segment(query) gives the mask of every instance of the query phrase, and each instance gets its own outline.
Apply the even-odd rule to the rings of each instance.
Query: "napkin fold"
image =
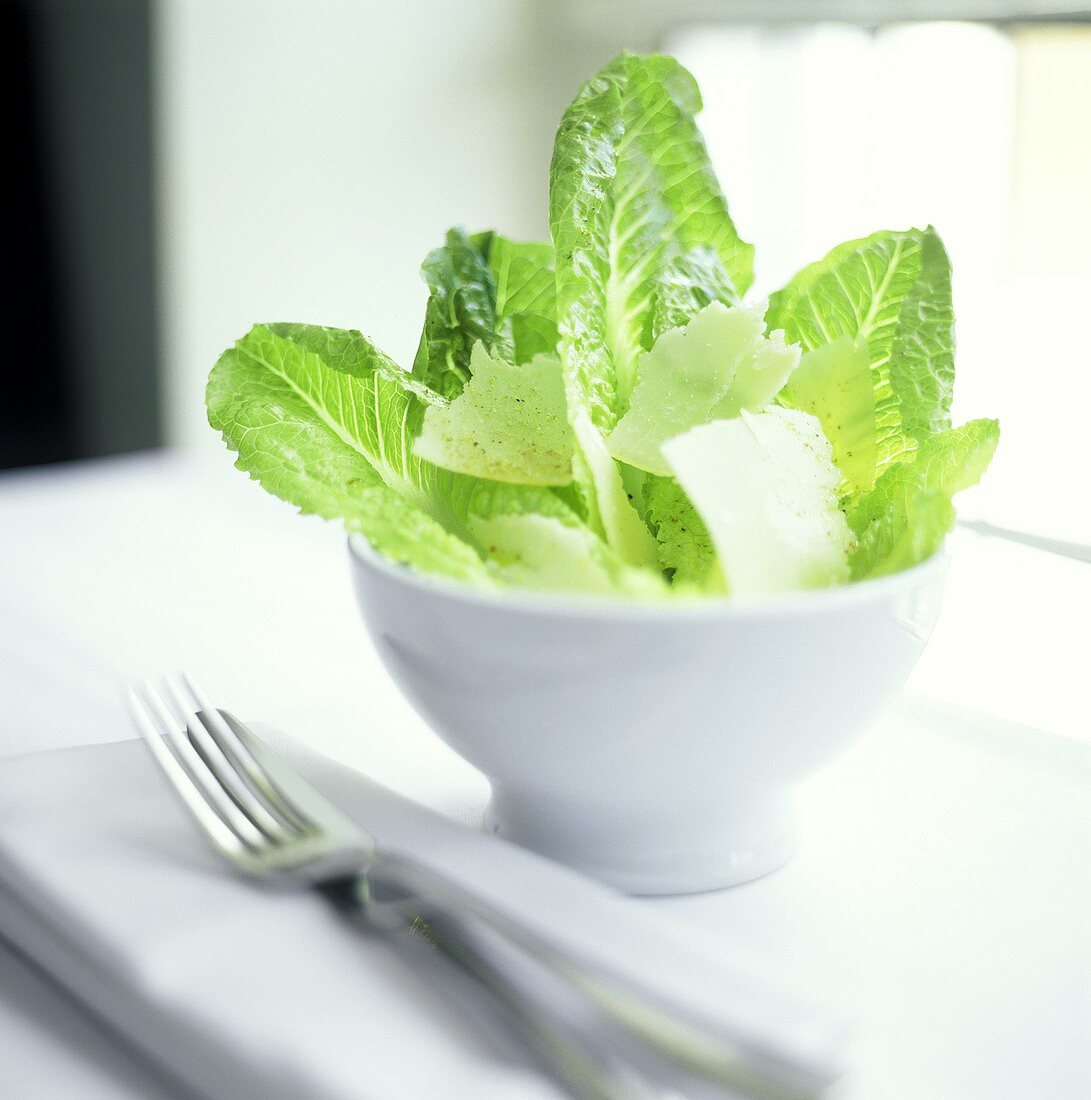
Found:
[[[436,987],[435,976],[388,940],[356,934],[315,894],[276,892],[240,878],[209,848],[161,778],[143,744],[134,741],[45,752],[0,761],[0,932],[172,1076],[200,1094],[226,1100],[404,1100],[470,1097],[556,1100],[561,1094],[506,1038],[460,1010]],[[839,1024],[818,1008],[769,983],[756,966],[673,922],[670,916],[489,835],[458,824],[302,747],[272,729],[254,727],[303,775],[386,846],[434,865],[560,946],[655,982],[665,991],[812,1058],[833,1059],[844,1035]]]

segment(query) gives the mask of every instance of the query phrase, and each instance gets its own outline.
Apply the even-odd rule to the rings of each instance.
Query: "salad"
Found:
[[[840,245],[766,300],[748,298],[755,250],[736,231],[694,119],[702,104],[694,78],[672,57],[622,54],[586,83],[561,118],[550,167],[549,244],[452,229],[422,265],[429,292],[419,349],[406,371],[357,331],[291,323],[256,324],[212,368],[206,398],[210,423],[237,453],[237,467],[301,511],[340,520],[383,555],[412,569],[484,589],[531,589],[661,598],[701,595],[740,597],[847,583],[906,569],[936,553],[954,520],[953,495],[978,481],[998,444],[998,422],[981,418],[953,428],[954,337],[949,258],[934,228],[885,231]]]

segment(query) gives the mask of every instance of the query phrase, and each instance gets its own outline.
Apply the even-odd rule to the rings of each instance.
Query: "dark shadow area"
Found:
[[[0,108],[8,157],[0,181],[0,209],[6,222],[0,321],[3,334],[4,397],[0,404],[0,469],[113,454],[155,446],[160,442],[152,148],[150,18],[147,0],[0,0],[0,68],[6,84]]]

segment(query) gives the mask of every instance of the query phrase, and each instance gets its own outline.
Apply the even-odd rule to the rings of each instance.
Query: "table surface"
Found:
[[[854,1098],[987,1100],[1091,1096],[1087,1025],[1091,1018],[1091,968],[1086,933],[1091,908],[1088,722],[1084,688],[1088,651],[1083,625],[1091,614],[1091,567],[1025,548],[968,535],[954,538],[944,617],[909,687],[889,715],[848,754],[805,785],[799,801],[804,843],[791,864],[765,879],[726,892],[644,902],[751,955],[856,1022]],[[453,813],[482,803],[485,781],[432,735],[389,684],[359,623],[349,588],[344,540],[335,526],[297,517],[222,463],[163,453],[0,476],[0,755],[130,737],[118,689],[127,679],[186,667],[234,711],[273,723],[410,796]],[[24,1100],[78,1095],[83,1100],[178,1095],[17,956],[0,947],[0,1092]]]

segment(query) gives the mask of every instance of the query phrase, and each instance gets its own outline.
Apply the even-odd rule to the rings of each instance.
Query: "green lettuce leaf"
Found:
[[[837,584],[849,579],[848,554],[853,538],[836,496],[841,477],[832,459],[832,451],[817,419],[801,411],[772,407],[766,411],[701,425],[666,443],[662,452],[709,530],[729,593],[737,598]]]
[[[656,544],[633,504],[633,498],[625,485],[621,471],[609,453],[605,440],[585,409],[572,410],[569,404],[569,417],[573,433],[572,470],[587,516],[587,522],[596,533],[601,535],[623,560],[634,566],[652,566],[657,560]],[[573,392],[566,385],[566,398]]]
[[[486,555],[491,574],[504,584],[539,589],[621,594],[653,598],[670,593],[660,577],[650,571],[629,566],[554,496],[551,506],[537,501],[532,511],[525,496],[510,492],[509,486],[485,482],[477,502],[479,514],[471,517],[471,529]]]
[[[504,340],[504,348],[510,348],[510,360],[517,364],[528,363],[538,356],[556,357],[558,340],[556,321],[551,317],[541,314],[517,313],[501,321],[505,325]]]
[[[903,303],[894,335],[889,367],[890,385],[897,400],[903,431],[918,442],[951,426],[950,409],[953,391],[955,343],[950,261],[941,239],[931,226],[920,235],[919,272]]]
[[[471,378],[449,406],[432,405],[425,411],[423,427],[415,445],[416,455],[449,470],[504,482],[534,485],[565,485],[572,481],[572,431],[567,419],[564,388],[559,361],[552,356],[538,355],[530,363],[518,366],[490,354],[478,343],[471,354]]]
[[[649,315],[651,328],[642,341],[643,346],[650,348],[666,331],[684,326],[701,310],[713,302],[734,305],[739,299],[735,287],[718,254],[705,246],[699,246],[672,260],[659,271],[656,282],[655,301]]]
[[[661,278],[674,263],[669,279],[679,280],[677,264],[700,247],[713,252],[737,291],[744,291],[752,279],[752,248],[738,237],[693,118],[701,103],[693,77],[672,58],[623,54],[585,85],[564,114],[556,139],[550,172],[550,227],[556,254],[557,323],[569,414],[575,437],[574,472],[590,522],[625,559],[637,565],[656,561],[655,544],[632,507],[602,438],[626,408],[634,381],[637,356],[651,341]]]
[[[316,343],[325,342],[344,369],[335,372],[315,369],[319,358],[264,326],[256,326],[243,340],[223,354],[211,372],[206,393],[209,421],[238,455],[236,464],[271,493],[295,505],[302,513],[342,519],[349,530],[363,534],[383,555],[426,573],[437,574],[482,587],[494,585],[477,551],[448,531],[422,507],[403,493],[406,475],[399,462],[387,468],[389,482],[378,472],[385,452],[372,431],[360,432],[350,406],[370,383],[362,380],[365,356],[348,352],[353,342],[341,340],[335,330],[311,330],[308,334]],[[368,391],[372,399],[382,388],[386,364],[376,356],[371,367],[375,382]],[[272,326],[279,329],[307,329],[303,326]]]
[[[709,592],[724,592],[724,585],[710,534],[703,520],[675,477],[652,476],[645,480],[644,493],[647,521],[655,532],[658,545],[658,560],[662,568],[669,572],[675,587],[695,588]]]
[[[671,473],[660,448],[666,440],[711,420],[737,416],[741,409],[757,411],[772,401],[800,360],[798,347],[785,345],[782,332],[765,335],[765,303],[727,307],[717,301],[701,309],[684,327],[666,331],[639,360],[637,380],[627,412],[621,418],[607,440],[610,452],[620,461],[661,476]]]
[[[607,432],[627,407],[639,352],[651,343],[661,281],[677,281],[677,265],[699,248],[715,254],[737,294],[745,291],[752,280],[752,247],[738,237],[694,119],[702,101],[692,76],[671,57],[622,55],[586,83],[561,119],[550,170],[550,225],[557,256],[557,310],[561,355],[569,375],[570,407],[586,409],[594,426]]]
[[[492,234],[486,254],[494,277],[496,312],[499,317],[510,317],[520,314],[539,314],[550,318],[555,314],[556,293],[554,252],[551,244],[542,242],[518,242],[497,234]]]
[[[496,287],[487,256],[492,235],[487,233],[469,237],[460,229],[450,229],[446,236],[445,244],[428,254],[420,271],[430,291],[422,334],[412,369],[413,376],[438,394],[447,397],[458,396],[470,375],[470,358],[474,345],[479,342],[491,349],[497,328]]]
[[[517,242],[493,233],[487,255],[495,286],[495,306],[498,333],[503,353],[515,364],[529,363],[537,354],[555,354],[558,340],[556,317],[556,283],[553,248],[551,244],[534,242]]]
[[[429,409],[447,407],[447,402],[401,370],[358,332],[301,325],[256,326],[218,361],[210,376],[207,397],[210,422],[239,454],[238,463],[270,491],[306,511],[344,520],[350,529],[361,532],[385,555],[419,569],[484,585],[511,580],[515,573],[481,562],[486,554],[500,561],[520,554],[525,560],[518,582],[527,586],[587,587],[586,576],[573,566],[574,539],[564,542],[572,577],[525,552],[526,529],[583,528],[579,517],[551,490],[535,486],[503,484],[442,469],[415,453],[413,445]],[[590,531],[580,544],[598,575],[630,582],[623,562]],[[490,530],[488,521],[496,517],[540,517],[533,525],[507,521]],[[536,562],[545,571],[537,581],[530,575]]]
[[[842,335],[833,342],[805,353],[779,396],[780,403],[816,416],[832,445],[834,461],[843,477],[842,495],[851,497],[871,488],[875,481],[878,458],[875,400],[867,349],[862,338],[852,339]]]
[[[426,406],[443,400],[410,377],[360,333],[301,324],[256,325],[233,349],[248,374],[237,379],[244,400],[256,404],[256,390],[265,395],[265,404],[273,407],[278,399],[291,400],[297,408],[296,422],[301,424],[304,414],[311,420],[313,439],[336,437],[368,463],[384,484],[441,520],[450,519],[451,475],[416,456],[408,444],[419,432]]]
[[[216,363],[207,386],[208,415],[251,477],[304,512],[340,519],[395,562],[485,589],[518,587],[657,598],[669,593],[750,595],[831,584],[906,569],[936,552],[954,519],[953,495],[979,479],[998,444],[994,420],[950,427],[954,348],[950,262],[935,229],[883,232],[841,245],[794,277],[767,305],[740,303],[752,282],[753,248],[737,234],[694,119],[702,104],[692,76],[670,57],[622,54],[583,86],[561,119],[549,171],[549,244],[452,229],[421,267],[429,292],[420,344],[408,374],[356,331],[293,324],[257,325]]]
[[[929,490],[914,482],[908,482],[899,478],[884,487],[884,509],[860,532],[856,547],[850,558],[851,579],[858,580],[891,574],[925,561],[939,549],[956,519],[956,512],[950,497],[937,490]]]
[[[994,420],[978,419],[923,439],[912,460],[888,467],[870,492],[862,496],[847,512],[848,521],[858,540],[850,561],[853,580],[892,573],[920,563],[939,550],[955,518],[952,496],[978,483],[991,460],[999,440],[999,424]]]
[[[886,231],[838,246],[827,257],[803,270],[770,300],[768,324],[784,329],[788,340],[800,343],[805,351],[815,350],[842,337],[861,341],[868,351],[875,408],[877,466],[880,470],[891,462],[907,459],[921,439],[950,425],[949,411],[953,379],[954,340],[950,290],[950,265],[938,234],[931,227],[897,232]]]
[[[455,397],[461,392],[472,371],[471,357],[474,346],[479,343],[513,363],[529,362],[535,355],[554,353],[557,345],[555,272],[552,246],[544,243],[517,242],[490,231],[469,235],[459,229],[450,229],[442,246],[430,252],[422,267],[422,276],[430,291],[423,330],[413,366],[413,376],[442,396]]]

